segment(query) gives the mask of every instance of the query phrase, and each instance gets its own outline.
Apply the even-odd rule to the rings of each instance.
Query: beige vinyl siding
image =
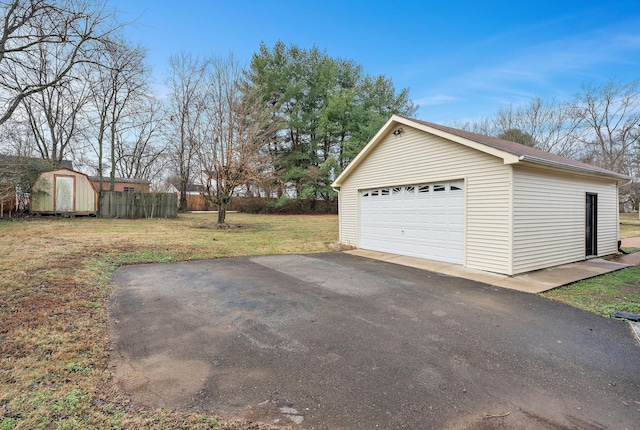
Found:
[[[54,212],[54,185],[56,176],[69,177],[75,177],[75,188],[74,192],[75,200],[75,213],[95,213],[97,210],[97,196],[96,192],[87,176],[83,174],[65,169],[60,169],[41,173],[34,184],[30,197],[30,208],[32,212]]]
[[[598,194],[597,231],[597,246],[599,257],[617,252],[618,229],[617,218],[617,189],[615,180],[606,180],[553,171],[514,166],[513,215],[513,274],[521,273],[585,259],[585,204],[587,192]]]
[[[461,179],[465,180],[466,205],[465,212],[466,221],[465,264],[468,267],[508,274],[509,266],[510,182],[510,167],[503,164],[502,160],[448,140],[405,126],[404,131],[399,137],[388,133],[361,163],[342,183],[339,199],[340,211],[341,243],[358,247],[359,190],[381,187],[407,185]]]
[[[94,212],[97,210],[96,205],[96,192],[90,180],[85,175],[77,175],[76,180],[76,212]]]

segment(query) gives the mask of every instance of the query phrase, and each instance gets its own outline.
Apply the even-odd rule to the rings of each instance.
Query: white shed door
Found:
[[[55,175],[55,212],[73,212],[74,188],[74,177],[59,176]]]
[[[360,191],[360,248],[459,264],[463,264],[464,232],[464,181],[453,181],[441,183],[425,184]]]

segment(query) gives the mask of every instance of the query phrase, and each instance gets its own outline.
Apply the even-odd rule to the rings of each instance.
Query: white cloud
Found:
[[[534,97],[565,98],[580,90],[580,85],[591,80],[599,81],[614,77],[626,82],[638,78],[637,70],[640,65],[640,37],[635,29],[639,22],[635,18],[623,23],[618,22],[584,32],[571,34],[552,40],[536,43],[527,43],[522,38],[522,43],[508,47],[503,43],[495,43],[491,40],[475,43],[482,46],[481,50],[460,49],[446,59],[446,63],[440,62],[431,65],[433,69],[444,68],[448,65],[451,72],[446,78],[439,80],[434,76],[424,76],[422,81],[431,83],[414,89],[418,91],[416,103],[423,107],[420,112],[438,115],[460,116],[471,115],[491,115],[500,107],[511,103],[516,104],[525,102]],[[429,109],[429,106],[438,105],[444,110],[446,104],[447,111]]]
[[[442,94],[438,95],[425,97],[415,100],[413,100],[417,105],[422,106],[430,106],[444,104],[452,102],[456,100],[456,97],[451,96]]]

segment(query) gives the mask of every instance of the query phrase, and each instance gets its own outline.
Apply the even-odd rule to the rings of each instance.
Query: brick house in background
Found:
[[[116,177],[115,179],[113,191],[120,192],[127,192],[146,193],[150,192],[150,181],[145,179],[131,178],[120,178]],[[102,183],[103,190],[111,191],[110,186],[111,185],[109,177],[103,177]],[[99,190],[100,182],[100,177],[96,176],[91,176],[90,178],[96,189]]]

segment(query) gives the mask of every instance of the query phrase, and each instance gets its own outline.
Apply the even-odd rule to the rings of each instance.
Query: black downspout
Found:
[[[628,255],[629,253],[624,251],[623,249],[622,251],[621,244],[621,240],[618,240],[618,251],[623,254]]]

